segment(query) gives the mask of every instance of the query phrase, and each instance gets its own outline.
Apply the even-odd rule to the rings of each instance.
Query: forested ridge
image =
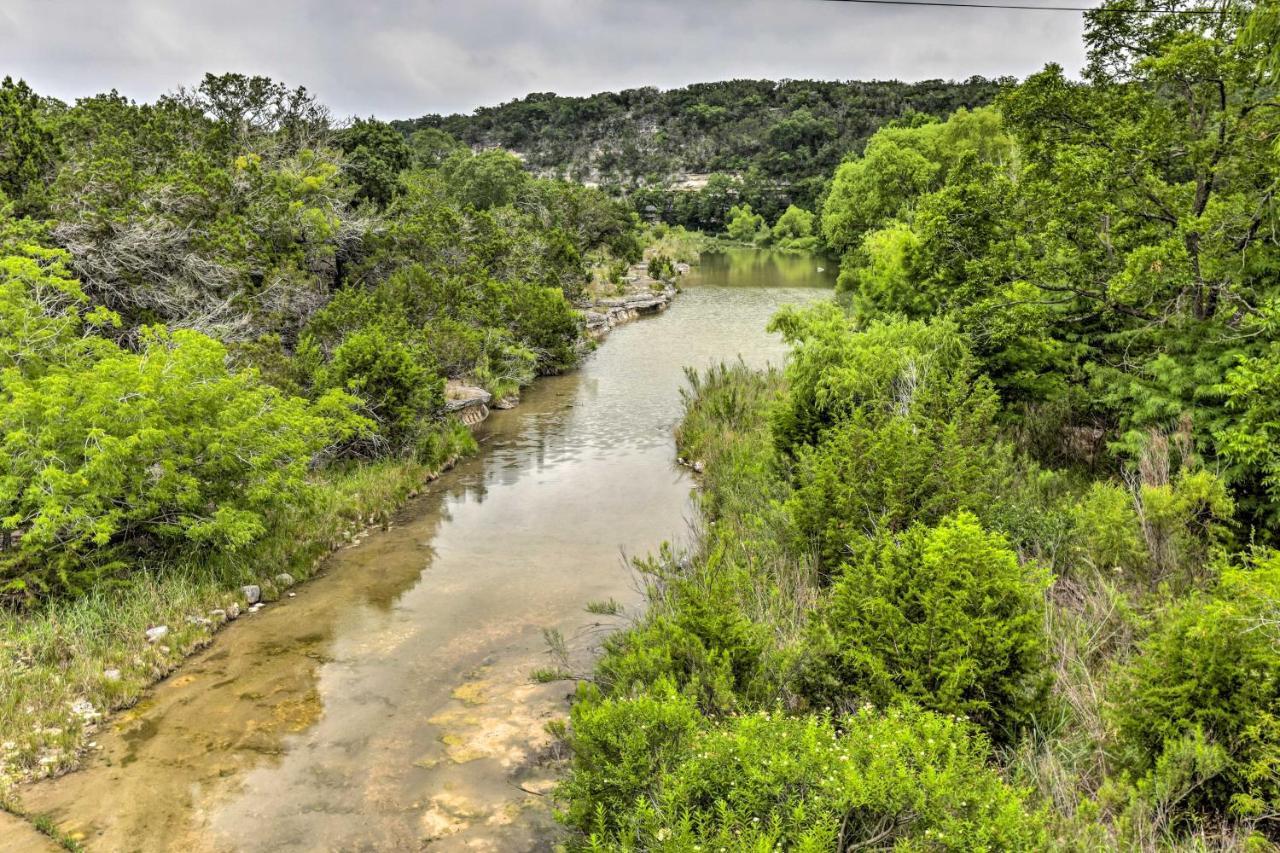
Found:
[[[725,227],[728,208],[736,202],[748,203],[771,222],[791,204],[813,210],[833,169],[883,124],[915,115],[942,117],[961,107],[983,106],[993,98],[1001,82],[975,77],[961,83],[937,80],[912,83],[893,81],[735,80],[697,84],[665,91],[650,87],[574,98],[539,92],[467,115],[431,115],[391,124],[408,134],[421,130],[438,130],[477,148],[499,147],[519,153],[534,173],[594,183],[613,193],[625,193],[636,208],[674,224],[714,231]],[[700,178],[690,187],[685,184],[690,175]]]
[[[647,589],[647,611],[609,640],[595,672],[583,674],[566,736],[573,765],[561,792],[580,849],[749,850],[945,849],[950,850],[1273,849],[1280,840],[1280,605],[1277,300],[1279,296],[1280,14],[1275,3],[1153,5],[1113,1],[1085,16],[1089,63],[1078,81],[1053,65],[1000,93],[991,106],[885,127],[835,170],[818,219],[822,240],[842,256],[837,302],[781,312],[772,324],[794,347],[785,368],[758,373],[733,364],[691,374],[677,452],[703,474],[700,530],[688,554],[670,548],[636,563]]]

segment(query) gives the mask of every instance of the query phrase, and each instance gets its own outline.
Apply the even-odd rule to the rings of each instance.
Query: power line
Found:
[[[838,2],[877,5],[912,6],[929,7],[995,9],[1035,11],[1072,12],[1101,12],[1121,14],[1218,15],[1220,10],[1208,9],[1176,9],[1164,8],[1142,9],[1126,9],[1116,8],[1025,5],[969,2],[945,2],[945,0],[826,0],[830,2]]]

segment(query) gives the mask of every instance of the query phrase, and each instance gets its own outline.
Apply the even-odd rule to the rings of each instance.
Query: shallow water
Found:
[[[612,598],[632,610],[640,599],[624,555],[640,555],[687,533],[692,480],[674,464],[672,430],[679,417],[683,368],[741,357],[753,366],[781,360],[785,347],[763,327],[779,305],[825,297],[833,279],[808,258],[781,258],[745,250],[704,257],[667,313],[618,328],[577,372],[538,381],[514,411],[496,412],[480,428],[483,451],[441,478],[399,514],[393,526],[333,555],[321,576],[297,589],[297,597],[241,619],[97,737],[102,749],[84,770],[25,790],[25,808],[48,815],[92,850],[221,850],[548,849],[557,836],[547,793],[554,781],[546,721],[566,717],[571,682],[532,683],[531,670],[552,664],[543,629],[562,631],[577,667],[589,668],[591,652],[618,620],[585,613],[587,602]]]

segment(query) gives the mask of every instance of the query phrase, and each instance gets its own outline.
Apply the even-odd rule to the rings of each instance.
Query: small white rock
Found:
[[[119,669],[111,668],[104,670],[103,675],[104,680],[111,682],[117,682],[121,680],[121,673]]]
[[[83,698],[77,700],[72,703],[70,709],[72,713],[81,718],[87,720],[95,719],[100,715],[89,701]]]
[[[165,624],[148,629],[145,633],[146,638],[149,643],[154,643],[168,635],[170,629]]]

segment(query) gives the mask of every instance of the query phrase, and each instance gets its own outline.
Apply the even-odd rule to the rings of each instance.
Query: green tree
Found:
[[[750,205],[736,205],[729,210],[726,228],[728,236],[732,239],[747,242],[753,242],[765,227],[764,217],[753,212]]]
[[[56,140],[45,116],[41,100],[23,80],[15,82],[7,75],[0,83],[0,191],[16,202],[22,211],[35,211],[40,207],[37,198],[43,189],[43,182],[50,179],[57,152]]]
[[[412,133],[407,140],[413,166],[420,169],[435,169],[440,167],[450,156],[467,146],[439,128],[423,128]]]
[[[500,150],[488,150],[474,155],[464,152],[451,156],[445,166],[452,189],[460,200],[480,210],[513,204],[529,179],[520,160],[510,153]]]
[[[409,165],[412,152],[400,134],[388,125],[375,119],[357,119],[350,126],[337,134],[337,144],[346,155],[345,168],[359,188],[355,198],[369,201],[379,206],[385,206],[398,191],[400,173]]]

